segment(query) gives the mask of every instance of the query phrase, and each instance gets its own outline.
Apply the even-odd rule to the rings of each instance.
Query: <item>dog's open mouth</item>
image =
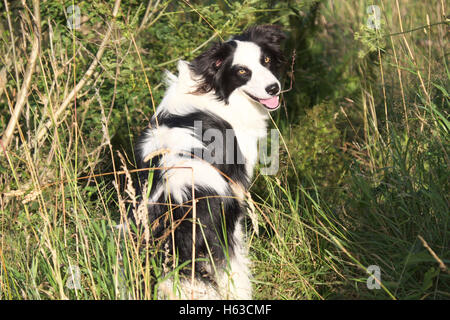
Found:
[[[279,96],[274,96],[268,99],[260,99],[244,91],[249,97],[265,106],[266,108],[270,110],[274,110],[278,108],[279,104]]]

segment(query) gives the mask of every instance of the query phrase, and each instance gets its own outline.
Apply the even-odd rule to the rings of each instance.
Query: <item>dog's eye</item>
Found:
[[[244,75],[248,72],[244,69],[242,68],[238,70],[238,72],[240,75]]]
[[[264,59],[264,63],[266,64],[270,63],[270,59],[271,61],[270,57],[266,56]]]

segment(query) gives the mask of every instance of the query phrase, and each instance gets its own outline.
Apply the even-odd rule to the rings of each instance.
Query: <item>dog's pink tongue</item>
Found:
[[[263,104],[268,108],[270,109],[274,109],[274,108],[278,107],[279,103],[279,98],[280,97],[276,96],[268,99],[260,99],[259,102]]]

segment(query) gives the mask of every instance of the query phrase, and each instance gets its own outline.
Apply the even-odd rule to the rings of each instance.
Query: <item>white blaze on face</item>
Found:
[[[269,69],[261,64],[261,48],[253,42],[241,41],[235,40],[237,44],[232,63],[232,65],[239,65],[248,68],[251,72],[251,78],[247,83],[239,88],[241,90],[257,99],[269,109],[275,109],[278,105],[278,96],[274,97],[267,93],[266,88],[271,85],[276,84],[281,87],[278,80]]]

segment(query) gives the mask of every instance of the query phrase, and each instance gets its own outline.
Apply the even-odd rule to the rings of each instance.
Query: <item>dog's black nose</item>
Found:
[[[274,83],[270,85],[265,88],[266,92],[271,95],[273,96],[274,95],[278,94],[278,93],[280,89],[278,84],[276,83]]]

